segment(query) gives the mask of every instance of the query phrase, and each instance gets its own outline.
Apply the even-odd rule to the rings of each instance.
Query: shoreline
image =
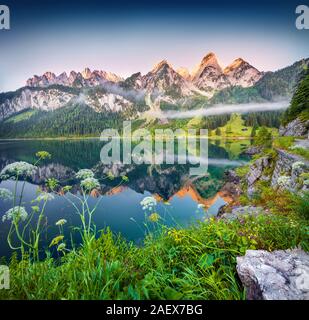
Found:
[[[45,140],[45,141],[54,140],[62,141],[69,140],[100,140],[101,136],[95,136],[91,137],[48,137],[42,138],[44,137],[23,138],[0,138],[0,142],[5,141],[24,141]],[[252,140],[255,138],[243,136],[236,136],[232,137],[228,136],[216,137],[211,136],[211,137],[202,136],[202,137],[198,136],[194,136],[190,135],[185,137],[196,137],[211,140]],[[175,136],[176,140],[178,138],[182,138],[185,136]],[[125,139],[130,137],[120,137],[120,139]],[[111,138],[109,137],[104,137],[107,138]]]

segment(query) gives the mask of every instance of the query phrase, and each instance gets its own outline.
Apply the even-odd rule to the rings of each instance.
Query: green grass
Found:
[[[214,137],[251,137],[251,133],[253,127],[244,125],[245,121],[242,118],[240,114],[232,114],[230,120],[224,126],[220,127],[217,129],[211,131],[211,136]],[[273,136],[277,136],[278,134],[278,129],[274,128],[268,128]],[[257,134],[259,130],[259,127],[256,131]],[[218,130],[219,128],[220,134],[218,134]]]
[[[273,147],[276,148],[285,150],[289,152],[303,157],[308,160],[309,160],[309,150],[299,147],[293,147],[295,143],[295,137],[287,136],[283,137],[277,137],[273,142]]]
[[[63,230],[59,229],[61,237],[55,237],[51,242],[57,246],[58,258],[52,258],[49,250],[40,246],[40,217],[37,223],[35,247],[26,239],[21,238],[21,260],[17,260],[17,255],[13,254],[9,261],[1,261],[1,264],[9,264],[11,289],[7,290],[0,290],[0,299],[130,299],[134,300],[145,299],[196,299],[236,300],[245,299],[246,293],[237,275],[236,266],[236,258],[245,254],[247,250],[261,249],[271,251],[300,247],[309,252],[308,201],[308,193],[301,196],[287,191],[273,190],[266,181],[256,184],[256,193],[251,200],[244,194],[239,198],[240,204],[262,206],[266,213],[256,217],[245,216],[238,220],[232,221],[211,219],[197,223],[191,227],[178,229],[168,228],[161,224],[161,219],[151,222],[149,215],[144,224],[148,233],[142,246],[127,242],[107,229],[97,234],[95,226],[91,224],[93,211],[86,205],[88,197],[84,190],[81,210],[77,209],[82,225],[79,229],[82,237],[82,246],[65,247],[59,250],[60,245],[68,244],[72,240],[63,238]],[[48,179],[47,189],[57,193],[57,180]],[[247,167],[237,169],[237,173],[244,177],[248,171]],[[20,230],[18,214],[13,221],[17,231]],[[37,154],[39,161],[45,157],[42,151]],[[43,218],[45,204],[39,216]],[[274,153],[272,149],[263,152]]]
[[[29,110],[24,112],[23,112],[13,116],[9,118],[4,122],[9,123],[14,123],[14,124],[24,120],[27,120],[33,116],[36,112],[36,110]]]
[[[277,137],[273,142],[273,146],[276,148],[283,149],[287,150],[288,149],[294,144],[295,138],[290,136],[286,136],[284,137]]]
[[[296,154],[301,156],[307,160],[309,160],[309,150],[307,149],[305,149],[300,147],[298,148],[293,148],[292,153]]]
[[[107,229],[98,240],[94,240],[89,244],[58,259],[47,258],[43,261],[33,263],[26,259],[19,263],[14,256],[10,261],[11,283],[11,290],[0,290],[0,299],[245,299],[244,289],[238,279],[236,273],[236,257],[244,254],[247,249],[263,249],[267,250],[284,249],[301,246],[308,251],[308,229],[302,220],[291,220],[290,217],[266,215],[255,218],[245,218],[241,221],[228,222],[212,220],[187,229],[163,231],[156,238],[150,235],[146,240],[144,246],[140,247],[127,243],[114,235]]]

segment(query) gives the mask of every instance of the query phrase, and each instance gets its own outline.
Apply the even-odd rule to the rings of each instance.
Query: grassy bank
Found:
[[[19,262],[13,257],[10,262],[11,280],[11,290],[0,290],[0,299],[245,299],[245,292],[238,279],[236,272],[236,257],[244,254],[247,249],[263,249],[267,250],[284,249],[301,246],[308,251],[308,230],[303,220],[277,215],[267,215],[256,218],[247,218],[241,221],[228,222],[212,220],[187,229],[177,230],[162,230],[158,236],[151,235],[145,240],[145,245],[140,247],[130,244],[116,237],[108,230],[102,233],[100,238],[79,249],[73,251],[58,259],[47,258],[43,261],[33,263],[28,259]]]
[[[0,290],[0,299],[238,299],[245,299],[245,291],[237,276],[236,267],[236,257],[244,255],[247,250],[263,249],[269,251],[299,247],[309,252],[308,203],[308,195],[301,196],[285,190],[274,190],[266,183],[257,185],[257,191],[253,198],[248,198],[245,193],[239,198],[240,204],[260,206],[264,209],[264,214],[256,217],[245,216],[236,220],[210,219],[187,228],[168,228],[163,225],[159,215],[155,211],[155,199],[147,196],[141,204],[145,207],[145,227],[147,234],[142,246],[127,242],[107,229],[99,233],[91,222],[96,210],[88,207],[87,202],[90,195],[95,196],[99,185],[91,170],[81,170],[75,175],[80,181],[82,195],[81,206],[76,208],[76,212],[80,217],[81,225],[79,229],[82,240],[81,246],[65,246],[72,240],[63,238],[63,229],[66,222],[63,218],[57,222],[60,234],[51,241],[49,248],[44,248],[40,246],[44,217],[44,209],[47,202],[55,192],[65,197],[70,191],[71,186],[59,187],[55,179],[49,179],[45,186],[50,193],[43,192],[38,195],[32,214],[28,215],[19,207],[10,214],[6,213],[6,222],[11,223],[11,233],[16,235],[21,244],[12,244],[10,233],[8,237],[10,246],[17,251],[8,261],[2,260],[0,264],[7,264],[10,268],[11,286],[9,290]],[[30,164],[18,163],[8,165],[4,171],[6,175],[21,173],[26,174],[33,169]],[[46,151],[37,152],[38,159],[35,165],[42,159],[50,156]],[[247,168],[239,168],[238,174],[243,175],[247,172]],[[36,222],[36,229],[31,229],[31,218]],[[57,255],[52,257],[51,252],[53,248]],[[29,240],[26,236],[27,232],[33,236]],[[127,181],[125,175],[122,180]]]
[[[303,157],[307,160],[309,160],[309,150],[296,145],[295,144],[296,140],[295,137],[287,136],[285,137],[278,137],[274,139],[273,143],[273,147],[276,148],[288,151],[297,155],[299,155]]]

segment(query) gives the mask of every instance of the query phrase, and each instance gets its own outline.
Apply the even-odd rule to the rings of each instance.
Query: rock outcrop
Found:
[[[71,180],[75,178],[75,171],[68,167],[61,164],[55,163],[51,163],[38,167],[38,168],[30,178],[30,181],[36,184],[40,185],[45,183],[47,179],[52,178],[53,178],[57,179],[60,183],[64,183],[69,180]]]
[[[271,164],[270,158],[267,155],[256,160],[250,167],[250,169],[246,177],[248,187],[247,192],[249,196],[252,196],[255,191],[255,183],[259,180],[269,180],[269,177],[265,175],[265,169],[269,168]]]
[[[253,155],[260,153],[262,148],[259,146],[252,146],[248,148],[242,153],[244,154],[252,156]]]
[[[279,134],[282,136],[295,136],[299,137],[304,136],[308,136],[309,126],[309,120],[307,121],[303,121],[298,118],[296,118],[296,119],[290,122],[285,126],[281,126],[279,130]]]
[[[226,193],[230,195],[233,198],[237,197],[242,193],[240,185],[240,178],[236,173],[234,170],[228,170],[224,172],[224,178],[225,182],[221,189],[221,191]]]
[[[280,250],[272,252],[268,252],[263,250],[247,250],[245,256],[241,257],[237,257],[237,272],[247,292],[247,299],[251,300],[255,299],[262,300],[309,300],[309,254],[299,249],[293,250]]]
[[[283,150],[277,149],[278,156],[275,165],[271,180],[271,184],[274,188],[277,184],[278,178],[283,175],[291,176],[291,190],[296,190],[298,186],[298,179],[302,173],[308,171],[309,166],[309,162],[305,160],[300,156],[293,154]],[[300,168],[293,168],[293,164],[298,163],[296,162],[303,163],[303,166]]]
[[[240,219],[246,216],[257,216],[261,214],[265,214],[266,213],[263,208],[259,207],[251,206],[240,206],[238,207],[234,207],[231,212],[227,212],[223,213],[220,217],[221,219],[232,220]]]

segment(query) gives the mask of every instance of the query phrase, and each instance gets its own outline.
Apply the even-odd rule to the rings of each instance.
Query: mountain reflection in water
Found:
[[[151,195],[157,199],[158,203],[156,210],[166,225],[185,226],[196,221],[201,220],[210,215],[215,215],[220,207],[226,202],[230,202],[232,198],[225,192],[220,191],[224,181],[224,170],[240,165],[248,159],[240,154],[250,144],[250,140],[231,141],[216,141],[209,144],[209,165],[208,172],[204,177],[189,176],[189,170],[192,165],[149,165],[123,164],[103,165],[100,161],[100,153],[103,143],[96,139],[88,140],[67,140],[63,141],[55,140],[32,140],[0,141],[0,171],[8,164],[17,161],[25,161],[31,163],[35,162],[35,153],[40,150],[45,150],[52,154],[52,159],[43,162],[35,173],[26,183],[24,196],[26,209],[31,207],[30,201],[36,197],[37,188],[45,189],[45,180],[52,177],[57,179],[62,186],[67,185],[73,186],[71,192],[79,196],[79,187],[75,178],[75,173],[80,169],[88,168],[93,170],[101,185],[100,193],[93,196],[103,197],[95,213],[94,220],[98,230],[108,226],[116,233],[121,233],[126,239],[141,242],[145,234],[140,230],[146,217],[139,202],[145,197]],[[60,194],[46,206],[46,214],[48,227],[45,233],[46,246],[53,235],[57,234],[56,221],[62,218],[68,220],[67,237],[71,231],[70,226],[79,226],[79,221],[74,211]],[[8,224],[1,223],[0,232],[0,256],[9,254],[9,250],[6,244],[6,235],[8,231]],[[10,203],[0,200],[0,217],[12,206]],[[0,186],[13,190],[14,181],[1,181]],[[130,179],[119,187],[121,175],[125,175]],[[103,179],[108,173],[112,173],[115,180]],[[98,198],[90,197],[90,206],[94,206]],[[75,234],[73,239],[79,242],[79,235]],[[22,185],[18,185],[19,193]]]

